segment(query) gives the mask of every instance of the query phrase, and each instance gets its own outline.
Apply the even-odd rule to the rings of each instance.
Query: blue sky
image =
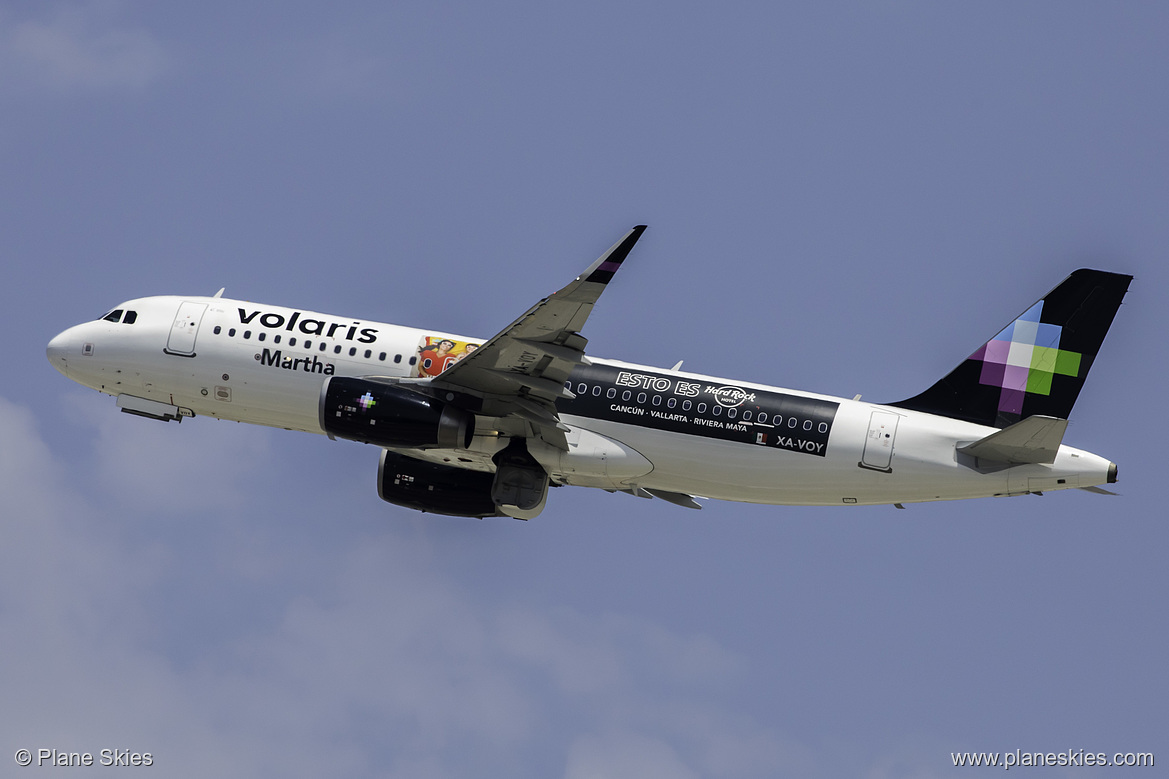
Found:
[[[166,776],[619,777],[949,777],[952,751],[1150,751],[1166,760],[1166,531],[1160,494],[1164,360],[1169,194],[1168,10],[1156,3],[480,4],[398,3],[0,4],[0,246],[6,378],[0,400],[0,761],[23,748],[148,750]],[[112,399],[70,384],[46,363],[43,347],[54,334],[134,296],[210,293],[486,337],[573,277],[636,222],[651,226],[588,322],[591,354],[833,394],[894,401],[926,388],[1077,266],[1129,272],[1137,277],[1081,396],[1065,440],[1118,462],[1121,498],[1076,493],[895,508],[790,508],[711,503],[701,512],[597,491],[557,489],[537,521],[466,521],[417,515],[376,498],[376,452],[369,447],[201,418],[170,426],[117,413]],[[1045,775],[1106,776],[1107,769],[1067,768]]]

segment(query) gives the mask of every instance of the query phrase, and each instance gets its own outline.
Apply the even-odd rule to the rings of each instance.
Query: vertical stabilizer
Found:
[[[1073,273],[929,389],[915,397],[889,405],[1002,428],[1034,415],[1067,419],[1133,276],[1082,268]]]

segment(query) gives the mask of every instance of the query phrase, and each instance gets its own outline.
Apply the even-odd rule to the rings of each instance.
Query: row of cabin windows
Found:
[[[311,349],[313,344],[312,339],[303,339],[303,345],[305,349]],[[328,345],[324,340],[318,343],[319,351],[324,352],[328,349]],[[256,334],[257,341],[262,341],[266,340],[267,333],[261,331]],[[288,337],[288,346],[296,346],[298,340],[296,336]],[[351,357],[357,356],[358,351],[357,347],[350,347],[347,354]],[[252,339],[252,330],[246,330],[242,332],[243,339]],[[281,344],[282,334],[274,334],[272,343]],[[403,358],[403,354],[394,354],[392,362],[401,363]],[[388,357],[387,352],[380,352],[377,359],[384,362]],[[339,345],[335,345],[333,350],[335,354],[341,355],[343,347]],[[230,328],[227,332],[228,337],[235,337],[237,332],[235,328]],[[366,349],[363,356],[367,359],[372,358],[373,350]],[[216,335],[222,334],[223,328],[217,325],[212,331]],[[417,357],[411,356],[407,363],[412,366],[417,362]]]
[[[790,429],[801,429],[810,433],[815,428],[822,434],[828,432],[830,426],[825,422],[821,422],[817,425],[811,420],[801,420],[791,416],[785,418],[778,414],[769,417],[768,413],[760,411],[757,415],[752,409],[744,409],[742,413],[742,421],[747,422],[753,421],[760,424],[771,424],[776,427],[785,426]],[[703,402],[695,403],[689,399],[680,400],[675,397],[667,397],[665,401],[666,408],[673,409],[680,405],[682,411],[694,411],[698,414],[706,414],[708,405]],[[601,385],[594,385],[590,388],[586,383],[579,383],[576,389],[576,395],[581,396],[590,394],[595,397],[601,397],[603,390],[605,397],[612,400],[617,398],[618,390],[613,386],[604,391]],[[725,408],[718,404],[710,404],[710,413],[716,417],[721,416],[724,412],[729,419],[736,419],[741,411],[737,408]],[[643,406],[649,399],[653,406],[662,406],[663,396],[654,394],[651,400],[646,392],[639,392],[636,397],[636,403]],[[633,399],[633,392],[625,389],[621,394],[621,401],[628,402]],[[565,382],[566,389],[572,390],[571,382]]]
[[[124,311],[120,309],[109,312],[100,319],[115,323],[131,324],[135,323],[137,316],[136,311],[130,310]]]

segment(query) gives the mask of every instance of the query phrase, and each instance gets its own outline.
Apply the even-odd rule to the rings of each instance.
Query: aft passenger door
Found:
[[[207,304],[187,301],[183,301],[180,305],[171,329],[166,347],[164,351],[169,354],[191,357],[195,357],[195,344],[200,323],[207,309]]]
[[[870,422],[860,465],[861,467],[888,472],[892,471],[891,462],[899,416],[893,413],[882,411],[874,411],[871,415]]]

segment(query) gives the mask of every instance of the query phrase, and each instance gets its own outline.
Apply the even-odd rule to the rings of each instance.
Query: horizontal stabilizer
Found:
[[[1066,419],[1043,416],[1031,416],[970,444],[958,447],[958,451],[982,460],[1013,464],[1042,463],[1049,464],[1054,462],[1068,423]]]

